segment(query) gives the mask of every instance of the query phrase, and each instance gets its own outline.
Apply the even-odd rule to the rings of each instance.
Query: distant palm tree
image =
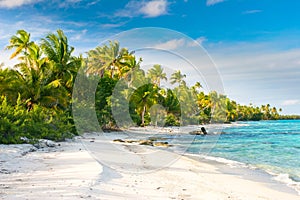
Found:
[[[153,105],[154,105],[158,96],[158,88],[156,87],[152,84],[146,84],[136,89],[138,90],[135,90],[131,97],[130,101],[134,103],[136,107],[137,112],[140,114],[141,118],[141,125],[144,126],[145,124],[145,115],[148,109]]]
[[[183,80],[186,76],[185,74],[181,74],[181,72],[182,71],[178,70],[171,75],[171,84],[179,83],[177,84],[181,85],[185,85],[186,84],[184,80]]]
[[[148,75],[151,79],[153,83],[154,84],[159,87],[160,85],[160,81],[163,80],[167,80],[166,72],[165,74],[163,71],[163,67],[162,69],[161,65],[155,64],[150,70],[149,68]]]
[[[167,89],[167,90],[163,103],[163,105],[166,109],[168,113],[171,113],[177,116],[181,115],[180,114],[180,103],[177,97],[171,89]]]
[[[111,76],[109,77],[113,77],[115,76],[120,77],[122,73],[127,70],[122,69],[121,65],[126,63],[128,59],[132,59],[132,57],[130,58],[130,53],[128,53],[128,50],[124,48],[120,49],[119,43],[115,40],[114,42],[110,41],[108,46],[106,45],[103,46],[99,46],[94,49],[87,52],[88,56],[87,60],[88,62],[88,73],[101,75],[100,76],[102,77],[104,75],[105,71]],[[126,61],[126,57],[127,55],[127,60]]]
[[[225,120],[230,121],[235,121],[237,116],[236,108],[237,106],[235,101],[232,101],[228,98],[227,97],[225,101],[226,103],[226,117],[227,119]]]
[[[192,92],[196,95],[200,92],[196,91],[200,89],[201,87],[202,89],[202,86],[200,82],[196,82],[194,86],[191,87]]]
[[[14,58],[20,54],[23,53],[23,54],[27,54],[28,50],[34,42],[30,41],[30,34],[23,30],[18,30],[16,34],[10,38],[10,45],[7,46],[6,49],[10,50],[14,48],[15,48],[15,50],[12,54],[10,58]]]
[[[142,58],[139,58],[138,61],[133,53],[135,52],[128,52],[128,50],[124,48],[121,50],[121,54],[118,60],[118,63],[119,77],[117,78],[124,77],[126,78],[127,74],[125,74],[133,69],[139,69],[140,67],[141,61],[142,63]]]

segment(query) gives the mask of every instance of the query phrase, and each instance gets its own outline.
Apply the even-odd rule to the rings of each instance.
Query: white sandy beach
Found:
[[[30,153],[31,145],[0,145],[0,199],[86,199],[204,199],[222,200],[227,199],[252,200],[300,199],[296,192],[278,190],[270,184],[252,180],[236,175],[222,173],[217,166],[207,162],[202,162],[166,151],[164,149],[133,144],[115,143],[111,142],[113,138],[118,138],[118,133],[111,133],[109,138],[96,134],[90,135],[83,139],[60,143],[57,147],[40,149]]]

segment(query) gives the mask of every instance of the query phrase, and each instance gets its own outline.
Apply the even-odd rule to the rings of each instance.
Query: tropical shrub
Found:
[[[16,105],[12,105],[8,104],[6,97],[2,96],[0,100],[0,143],[6,144],[15,143],[23,143],[25,142],[24,138],[26,138],[30,141],[33,142],[38,139],[48,139],[56,141],[63,141],[64,139],[72,137],[75,134],[70,131],[74,130],[72,123],[69,122],[69,116],[64,112],[35,105],[32,110],[28,111],[26,107],[27,102],[21,102],[20,95],[18,99]]]

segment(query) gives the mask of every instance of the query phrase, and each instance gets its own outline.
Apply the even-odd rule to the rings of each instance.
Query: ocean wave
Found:
[[[245,168],[253,170],[258,169],[262,170],[268,174],[272,176],[272,179],[279,182],[284,184],[293,189],[300,195],[300,181],[298,181],[298,179],[294,177],[290,174],[284,173],[277,173],[273,171],[270,169],[259,167],[253,165],[240,162],[223,158],[219,157],[205,156],[203,156],[204,159],[216,161],[220,163],[223,163],[232,168]]]
[[[224,158],[220,157],[209,156],[205,155],[185,154],[185,155],[193,157],[196,157],[211,161],[215,161],[219,163],[225,164],[225,165],[230,167],[231,168],[243,168],[252,170],[256,170],[258,169],[262,170],[266,173],[270,175],[271,175],[272,179],[276,181],[284,184],[293,189],[300,195],[300,182],[296,180],[299,180],[295,178],[293,178],[290,174],[282,173],[276,173],[273,171],[269,169],[264,168],[255,166],[253,165],[240,162]]]
[[[300,196],[300,182],[298,182],[294,179],[288,174],[280,173],[282,174],[276,174],[272,172],[270,172],[266,171],[270,174],[274,176],[274,178],[273,179],[282,183],[283,183],[296,190]]]
[[[233,168],[244,168],[255,169],[257,168],[244,163],[232,160],[220,157],[216,157],[204,155],[202,156],[198,156],[204,159],[214,161],[225,164],[230,167]]]

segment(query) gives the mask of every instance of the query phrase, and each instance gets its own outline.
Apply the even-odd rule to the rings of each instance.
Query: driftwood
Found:
[[[136,143],[140,145],[156,146],[157,147],[168,147],[173,146],[167,143],[169,142],[154,142],[157,140],[154,138],[149,138],[151,139],[143,140],[126,140],[118,139],[114,139],[113,142],[128,143]],[[162,139],[161,137],[160,139]]]

